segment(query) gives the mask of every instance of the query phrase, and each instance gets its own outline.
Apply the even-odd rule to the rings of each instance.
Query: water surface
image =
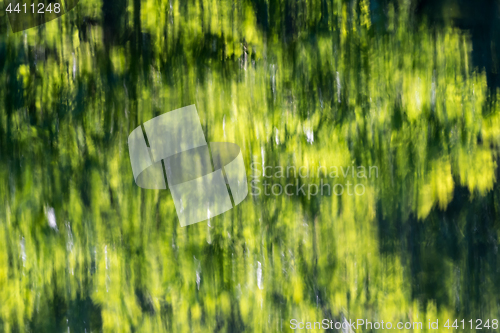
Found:
[[[109,1],[87,0],[56,21],[19,33],[12,33],[5,20],[0,38],[0,223],[0,332],[289,332],[289,319],[338,321],[361,318],[397,322],[424,322],[449,319],[499,319],[499,216],[498,151],[500,136],[500,109],[496,89],[488,85],[486,71],[473,62],[471,34],[448,23],[437,26],[411,20],[412,7],[404,1],[393,3],[330,1]],[[143,190],[134,183],[126,139],[132,130],[157,115],[195,103],[207,142],[234,142],[242,149],[251,193],[238,207],[207,221],[181,228],[169,190]],[[297,195],[271,194],[274,186],[323,184],[362,185],[363,194]],[[306,177],[276,174],[280,166],[313,171]],[[383,20],[377,21],[376,8],[383,8]]]

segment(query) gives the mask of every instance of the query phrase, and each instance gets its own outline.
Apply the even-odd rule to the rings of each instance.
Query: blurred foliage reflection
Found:
[[[290,318],[309,320],[359,318],[397,322],[458,318],[499,318],[500,263],[497,256],[500,221],[497,155],[500,137],[500,108],[496,91],[488,89],[485,72],[471,65],[471,43],[468,34],[448,26],[432,29],[422,23],[417,27],[409,26],[410,1],[386,5],[387,21],[382,32],[373,28],[369,0],[241,1],[189,0],[83,0],[70,13],[43,26],[13,34],[4,18],[0,43],[0,203],[0,332],[204,332],[208,331],[245,332],[288,331]],[[128,154],[127,137],[131,130],[153,117],[189,104],[196,104],[207,140],[235,142],[242,148],[249,177],[252,164],[275,166],[378,166],[379,178],[357,179],[367,188],[363,196],[251,196],[229,213],[181,229],[169,191],[141,190],[134,182]],[[276,178],[269,182],[287,184],[295,179]]]

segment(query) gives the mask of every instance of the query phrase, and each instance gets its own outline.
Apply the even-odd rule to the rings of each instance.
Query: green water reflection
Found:
[[[410,26],[410,5],[407,1],[386,5],[383,32],[373,28],[369,1],[183,1],[151,0],[111,1],[87,0],[60,19],[15,35],[3,21],[0,39],[0,220],[0,332],[270,332],[289,331],[290,318],[309,320],[359,318],[396,322],[420,321],[426,324],[429,319],[464,318],[500,319],[500,263],[497,256],[500,222],[497,156],[500,137],[500,109],[495,91],[487,87],[486,74],[471,63],[471,42],[467,33],[450,27]],[[332,185],[349,181],[363,185],[364,195],[250,195],[236,208],[211,220],[181,228],[169,190],[144,190],[135,185],[128,154],[127,137],[133,129],[156,115],[195,103],[207,142],[235,142],[241,147],[250,183],[253,165],[262,166],[338,167],[338,179],[313,174],[305,180],[297,176],[256,178],[273,184],[318,183],[324,178]],[[358,166],[377,167],[378,177],[354,177],[339,170]]]

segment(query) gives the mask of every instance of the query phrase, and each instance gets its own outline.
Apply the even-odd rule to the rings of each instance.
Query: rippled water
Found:
[[[265,332],[288,331],[291,318],[317,322],[325,318],[340,322],[361,318],[396,322],[422,321],[426,332],[428,320],[499,318],[499,216],[498,151],[500,136],[500,108],[497,93],[485,71],[474,62],[471,35],[447,22],[438,26],[413,21],[411,3],[324,1],[108,1],[86,0],[59,19],[20,33],[11,33],[5,20],[0,37],[0,79],[3,83],[0,112],[0,332],[186,332],[190,331]],[[170,190],[143,190],[134,183],[127,142],[130,131],[157,115],[195,103],[207,142],[234,142],[242,149],[250,194],[238,207],[203,222],[181,228]]]

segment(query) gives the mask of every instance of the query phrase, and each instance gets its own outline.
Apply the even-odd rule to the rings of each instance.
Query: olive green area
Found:
[[[435,28],[410,20],[411,4],[406,0],[383,5],[384,21],[375,29],[370,1],[316,0],[287,1],[145,0],[115,1],[85,0],[59,19],[17,34],[10,31],[4,12],[0,31],[0,332],[290,332],[289,320],[358,319],[423,322],[426,333],[428,319],[445,324],[446,318],[500,320],[500,298],[498,149],[500,141],[500,110],[497,91],[488,87],[484,70],[473,66],[470,35],[449,25]],[[131,131],[153,117],[190,104],[196,105],[207,142],[234,142],[241,148],[249,182],[266,166],[320,167],[339,167],[331,183],[364,185],[364,195],[321,196],[251,195],[227,213],[181,229],[169,190],[142,190],[134,182],[126,141]],[[255,178],[273,184],[318,184],[326,176],[312,172],[308,178],[275,175],[276,167],[269,178]],[[377,167],[378,176],[368,177],[368,167]],[[341,172],[356,166],[356,175]]]

